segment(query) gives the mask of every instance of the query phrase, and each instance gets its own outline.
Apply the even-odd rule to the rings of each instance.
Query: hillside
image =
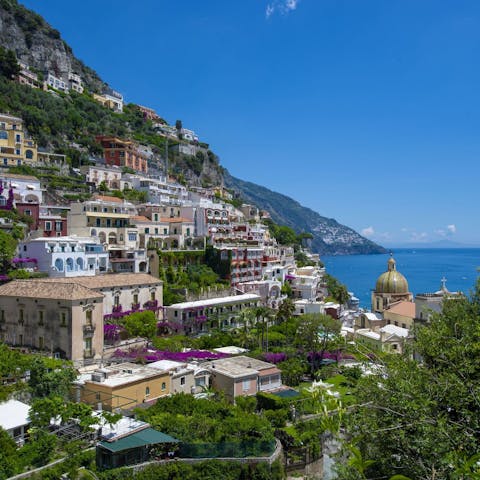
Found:
[[[233,177],[227,173],[224,175],[225,185],[233,190],[244,200],[268,211],[276,223],[289,226],[298,232],[309,232],[313,234],[312,245],[312,250],[322,255],[368,254],[381,253],[387,253],[384,248],[363,237],[349,227],[339,224],[336,220],[323,217],[309,208],[303,206],[292,198],[270,190],[262,186]]]
[[[54,94],[18,84],[0,75],[0,112],[6,112],[23,118],[27,129],[40,146],[67,155],[73,166],[77,166],[102,153],[100,147],[95,140],[95,135],[114,135],[125,138],[130,138],[148,147],[152,152],[150,166],[163,170],[165,166],[165,137],[159,135],[151,121],[145,119],[133,103],[125,105],[123,113],[116,113],[102,106],[93,99],[91,93],[102,89],[106,84],[95,72],[74,56],[72,50],[61,37],[59,32],[53,28],[39,15],[18,4],[16,0],[0,0],[0,46],[15,53],[18,59],[36,69],[39,73],[51,71],[58,75],[73,71],[79,73],[87,88],[83,94],[58,92]],[[330,255],[384,253],[385,249],[363,237],[353,230],[302,206],[293,199],[260,186],[231,177],[225,169],[220,166],[218,157],[206,145],[196,149],[195,155],[180,154],[169,148],[168,161],[168,172],[182,183],[205,187],[223,184],[236,191],[240,198],[270,212],[275,222],[292,227],[298,232],[309,232],[313,234],[312,251]],[[169,147],[179,141],[168,140]]]

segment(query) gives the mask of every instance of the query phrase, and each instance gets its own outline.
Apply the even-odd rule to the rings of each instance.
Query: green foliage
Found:
[[[421,364],[413,360],[407,355],[386,357],[380,373],[360,378],[356,392],[359,404],[367,404],[364,408],[355,409],[348,418],[347,433],[353,435],[356,440],[355,444],[364,459],[376,461],[367,470],[367,478],[376,478],[397,472],[413,479],[430,478],[435,471],[435,478],[447,478],[458,479],[477,478],[478,473],[470,466],[467,472],[463,470],[468,461],[479,452],[480,410],[477,403],[480,396],[480,366],[478,359],[480,352],[480,283],[471,298],[458,298],[445,301],[442,314],[434,314],[429,325],[416,329],[413,350],[424,360]]]
[[[304,361],[299,358],[290,358],[278,364],[278,368],[282,371],[282,380],[284,384],[293,387],[298,386],[301,382],[303,377],[307,372],[308,368],[308,364]]]
[[[122,323],[130,337],[134,337],[155,338],[157,327],[157,320],[153,311],[144,311],[142,312],[135,312],[123,318]]]
[[[17,241],[13,237],[2,230],[0,230],[0,273],[6,273],[9,267],[11,261],[15,253],[17,245]]]
[[[326,273],[324,278],[326,282],[329,295],[335,299],[335,301],[342,305],[347,303],[349,297],[347,287],[339,282],[336,278]]]
[[[19,463],[16,448],[17,450],[16,443],[4,429],[0,427],[0,479],[4,479],[8,478],[13,475],[19,471]]]
[[[28,384],[31,392],[34,397],[43,397],[56,396],[65,397],[69,392],[71,384],[76,377],[76,373],[72,366],[60,361],[42,357],[33,357],[30,364],[30,377]]]
[[[273,429],[267,420],[254,414],[250,414],[238,406],[234,406],[221,399],[196,399],[190,395],[186,395],[182,393],[168,397],[160,398],[155,405],[146,410],[137,410],[137,416],[160,430],[186,442],[218,442],[260,440],[269,441],[273,440]]]
[[[10,79],[17,75],[20,71],[20,67],[19,67],[15,53],[13,51],[5,49],[4,47],[0,46],[0,75],[4,76],[5,78]]]

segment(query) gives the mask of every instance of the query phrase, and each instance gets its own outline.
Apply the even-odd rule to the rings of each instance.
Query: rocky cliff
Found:
[[[0,37],[2,46],[15,52],[19,60],[41,73],[49,71],[60,77],[65,76],[70,72],[79,74],[89,89],[96,92],[101,91],[105,85],[95,72],[75,57],[69,45],[62,40],[59,31],[53,28],[39,15],[18,4],[16,0],[0,0]]]

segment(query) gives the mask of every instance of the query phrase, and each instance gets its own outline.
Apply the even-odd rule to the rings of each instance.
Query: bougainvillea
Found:
[[[133,349],[128,351],[116,350],[113,356],[131,361],[138,360],[143,360],[146,362],[153,362],[161,360],[170,360],[184,363],[193,360],[213,360],[228,357],[228,355],[220,353],[215,353],[204,350],[192,350],[185,352],[175,352],[163,351],[152,349]]]

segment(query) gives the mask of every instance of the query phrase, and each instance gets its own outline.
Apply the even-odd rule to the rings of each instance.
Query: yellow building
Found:
[[[23,128],[23,120],[19,118],[4,114],[0,114],[0,166],[7,167],[16,166],[26,164],[35,164],[37,161],[37,147],[35,142],[31,139],[26,137],[26,133]]]
[[[148,402],[156,400],[171,393],[171,379],[169,371],[152,368],[142,365],[127,362],[102,368],[97,370],[86,378],[81,379],[77,384],[80,388],[80,401],[109,411],[114,411],[118,409],[127,410]]]

